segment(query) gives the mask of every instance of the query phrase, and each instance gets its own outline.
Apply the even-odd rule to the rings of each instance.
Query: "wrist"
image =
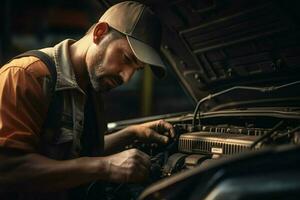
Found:
[[[109,164],[106,160],[105,157],[85,157],[83,161],[82,159],[82,164],[84,165],[87,172],[94,180],[100,180],[98,179],[106,180],[109,176]]]
[[[130,142],[132,142],[137,139],[138,139],[138,135],[137,133],[136,126],[132,125],[133,126],[129,126],[124,129],[125,133],[126,131],[126,136]]]
[[[117,180],[118,174],[119,173],[121,169],[117,168],[116,167],[114,164],[112,164],[111,156],[108,156],[104,157],[98,157],[97,165],[96,167],[97,171],[96,178],[97,176],[97,180],[112,181],[114,181],[113,182]]]

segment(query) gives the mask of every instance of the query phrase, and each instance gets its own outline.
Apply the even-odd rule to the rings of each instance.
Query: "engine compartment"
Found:
[[[236,155],[244,152],[255,151],[263,148],[286,144],[298,144],[298,133],[299,135],[298,129],[294,130],[299,124],[298,120],[291,119],[285,120],[267,117],[234,117],[234,120],[230,117],[219,119],[215,118],[201,121],[203,124],[193,127],[190,120],[173,122],[177,137],[167,147],[160,149],[151,148],[151,144],[138,147],[152,156],[153,166],[155,173],[158,173],[160,168],[160,175],[153,176],[162,178],[170,176],[179,171],[189,169],[203,165],[207,165],[218,159]],[[223,124],[219,123],[219,120],[222,120]]]
[[[137,141],[126,148],[137,148],[147,153],[151,158],[151,164],[150,178],[147,183],[139,184],[107,184],[105,187],[105,193],[106,199],[126,199],[130,200],[139,199],[155,199],[153,195],[147,198],[139,196],[150,188],[157,186],[161,183],[167,184],[170,178],[173,178],[190,171],[197,170],[208,169],[223,161],[234,159],[252,152],[262,152],[269,149],[275,149],[282,146],[299,146],[300,140],[300,116],[298,108],[276,108],[278,109],[263,108],[243,109],[214,111],[212,114],[208,112],[201,115],[201,120],[197,120],[196,125],[193,121],[193,114],[189,113],[180,115],[175,117],[168,117],[164,119],[173,125],[177,136],[166,145],[161,145],[153,143],[144,143]],[[173,192],[175,188],[171,188],[169,193]],[[146,194],[156,194],[151,191]],[[213,178],[207,177],[208,181]],[[227,166],[234,168],[234,165]],[[177,199],[176,197],[169,199]],[[271,164],[274,161],[270,160]],[[203,184],[207,181],[206,179]]]

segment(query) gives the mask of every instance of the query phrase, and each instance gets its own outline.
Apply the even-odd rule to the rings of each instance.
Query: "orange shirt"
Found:
[[[0,150],[4,148],[7,149],[13,149],[20,150],[24,152],[36,152],[38,148],[41,128],[42,128],[47,112],[49,101],[44,93],[43,88],[45,77],[51,75],[44,63],[37,58],[33,57],[25,57],[14,60],[0,68]]]

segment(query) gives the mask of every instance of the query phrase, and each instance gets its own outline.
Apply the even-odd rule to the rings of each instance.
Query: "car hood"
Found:
[[[221,0],[179,0],[167,1],[149,0],[142,2],[152,7],[163,23],[163,32],[161,52],[166,63],[173,68],[181,83],[191,97],[197,102],[208,95],[220,92],[236,86],[271,87],[288,84],[300,80],[300,47],[299,26],[300,18],[298,12],[300,1],[269,0],[241,0],[237,1]],[[266,93],[234,90],[216,97],[214,102],[210,106],[233,102],[248,101],[260,99],[281,99],[285,102],[299,97],[299,84],[292,84],[294,87],[284,87],[283,91]],[[113,5],[119,1],[104,1],[109,5]],[[295,102],[300,102],[298,98]]]

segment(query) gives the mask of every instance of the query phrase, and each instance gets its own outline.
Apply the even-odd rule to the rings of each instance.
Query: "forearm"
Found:
[[[174,138],[175,134],[174,130],[172,125],[168,123],[163,120],[156,120],[158,121],[154,121],[141,124],[128,126],[128,127],[112,134],[108,135],[105,136],[104,154],[108,155],[123,150],[125,146],[132,143],[136,139],[143,142],[159,142],[163,144],[167,144],[169,140],[169,136]],[[162,133],[158,133],[157,131],[161,132]]]
[[[10,190],[17,190],[47,192],[58,191],[67,189],[99,179],[107,179],[108,175],[104,161],[100,158],[96,158],[84,157],[72,160],[62,161],[53,160],[38,154],[28,154],[21,156],[1,156],[0,163],[0,188],[4,188]]]
[[[128,127],[119,131],[105,136],[105,142],[104,151],[105,155],[109,155],[115,153],[116,153],[124,149],[126,145],[128,145],[133,142],[135,138],[134,133],[134,131],[130,128],[132,127]]]

